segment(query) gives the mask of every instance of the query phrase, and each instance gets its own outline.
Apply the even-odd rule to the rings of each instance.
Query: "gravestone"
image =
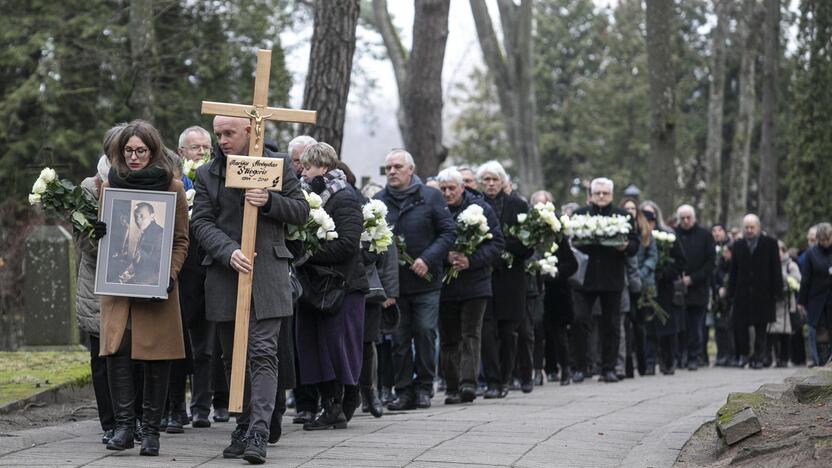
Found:
[[[77,270],[72,236],[61,226],[47,224],[37,227],[25,242],[24,273],[23,344],[27,347],[43,347],[76,345],[80,341],[76,320],[76,303],[75,299]]]

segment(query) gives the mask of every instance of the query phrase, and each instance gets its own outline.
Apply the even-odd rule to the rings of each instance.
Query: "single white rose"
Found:
[[[517,215],[517,219],[518,223],[524,223],[527,219],[528,215],[525,213],[521,213]]]
[[[28,196],[28,200],[31,205],[34,205],[41,202],[41,195],[39,194],[33,193]]]
[[[42,194],[46,191],[47,187],[46,183],[42,178],[38,178],[35,182],[32,188],[32,193],[37,194]]]
[[[42,170],[39,178],[43,180],[47,184],[56,180],[57,176],[56,171],[48,167],[47,167]]]
[[[334,231],[330,231],[326,233],[325,238],[327,240],[333,240],[337,238],[338,238],[338,233]]]

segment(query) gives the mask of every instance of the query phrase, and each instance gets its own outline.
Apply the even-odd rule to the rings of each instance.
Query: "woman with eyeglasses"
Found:
[[[105,187],[139,190],[177,192],[176,207],[167,299],[154,298],[149,299],[109,296],[101,296],[101,356],[105,357],[116,425],[115,433],[107,445],[108,450],[125,450],[134,447],[134,416],[137,404],[142,404],[142,444],[140,455],[156,457],[159,453],[159,427],[167,392],[171,360],[184,358],[185,354],[178,296],[175,280],[187,254],[188,244],[188,208],[182,182],[176,177],[176,168],[172,159],[167,156],[158,131],[146,121],[136,120],[126,126],[108,151],[111,167]],[[135,401],[132,369],[134,361],[142,364],[144,374],[143,401]],[[95,224],[95,237],[100,238],[107,234],[107,225],[100,221]],[[144,214],[141,206],[136,213]]]

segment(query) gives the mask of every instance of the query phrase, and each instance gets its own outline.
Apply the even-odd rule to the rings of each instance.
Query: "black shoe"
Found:
[[[311,431],[333,429],[347,429],[347,421],[340,403],[332,402],[322,402],[324,405],[324,410],[314,421],[303,425],[303,430]]]
[[[115,429],[113,436],[110,439],[107,444],[107,450],[114,450],[119,451],[134,448],[134,438],[133,427],[120,427]]]
[[[473,402],[477,396],[475,388],[470,386],[463,386],[460,391],[460,399],[462,403],[466,403]]]
[[[344,388],[342,404],[342,409],[348,423],[351,420],[356,410],[360,404],[360,398],[359,387],[356,385],[345,385]]]
[[[380,398],[382,405],[387,405],[395,400],[389,387],[381,387]]]
[[[521,384],[521,391],[526,394],[530,393],[532,392],[534,388],[534,384],[530,381],[531,382],[525,382]]]
[[[779,368],[787,368],[788,366],[788,361],[777,360],[776,367]]]
[[[626,374],[624,373],[616,373],[616,378],[617,376],[618,381],[621,381],[625,379],[626,378]]]
[[[247,426],[242,426],[238,425],[232,433],[231,436],[231,443],[222,451],[223,458],[233,459],[242,457],[247,447],[247,439],[246,435],[248,428]]]
[[[218,408],[214,407],[214,414],[213,418],[215,422],[219,422],[222,423],[230,421],[230,416],[228,408]]]
[[[554,382],[558,381],[558,375],[556,372],[552,372],[547,374],[547,381],[550,382]]]
[[[756,361],[752,361],[749,367],[752,369],[756,370],[760,370],[764,368],[764,364],[762,362]]]
[[[672,367],[667,367],[662,369],[661,371],[663,375],[674,375],[675,373],[675,366],[670,366]]]
[[[544,371],[542,370],[535,370],[534,379],[533,377],[533,382],[535,386],[541,386],[543,385],[545,380],[544,377]]]
[[[290,409],[294,409],[296,405],[296,401],[294,395],[294,391],[289,391],[287,395],[286,402],[286,407]]]
[[[521,385],[520,380],[515,378],[516,379],[512,379],[512,381],[509,387],[508,387],[510,391],[518,391],[521,389]]]
[[[142,441],[142,445],[140,451],[140,456],[159,456],[159,435],[149,435],[145,434]]]
[[[740,357],[736,362],[736,367],[740,368],[744,368],[748,363],[748,362],[747,358],[743,357]]]
[[[656,371],[655,370],[655,366],[648,366],[645,370],[645,372],[641,375],[646,376],[655,376]]]
[[[688,371],[697,371],[699,366],[697,362],[689,361],[687,368]]]
[[[438,383],[437,384],[437,390],[441,392],[445,392],[447,388],[447,385],[445,379],[439,379]]]
[[[169,420],[168,416],[165,416],[161,418],[159,426],[159,430],[163,432],[165,432],[166,431],[169,424]]]
[[[168,418],[168,423],[165,432],[171,434],[179,434],[184,433],[184,426],[187,421],[187,413],[178,412],[172,412]]]
[[[196,414],[193,418],[191,425],[195,428],[207,428],[211,427],[211,423],[206,415]]]
[[[504,398],[508,396],[509,392],[509,387],[507,386],[501,386],[499,389],[499,394],[498,398]]]
[[[485,399],[494,399],[501,398],[500,393],[501,395],[500,389],[497,387],[488,387],[486,391],[484,392],[483,397]]]
[[[411,393],[407,391],[403,391],[392,403],[388,404],[387,408],[392,411],[398,411],[411,410],[416,408],[416,400],[415,396]]]
[[[308,411],[299,411],[293,419],[293,424],[305,424],[314,421],[315,417],[315,413]]]
[[[115,430],[113,429],[109,429],[104,432],[102,436],[102,444],[108,444],[110,440],[114,436]]]
[[[383,416],[384,407],[374,387],[370,386],[362,386],[361,389],[362,404],[367,406],[367,411],[364,412],[370,412],[375,418],[379,418]]]
[[[459,404],[463,402],[462,401],[460,394],[457,392],[446,392],[446,396],[444,402],[447,405]]]
[[[584,380],[584,373],[579,371],[576,371],[572,376],[572,382],[576,383],[582,383]]]
[[[267,438],[266,435],[260,432],[254,432],[248,439],[243,455],[243,459],[244,459],[251,464],[263,464],[266,459],[266,442]]]
[[[419,391],[416,396],[416,408],[422,409],[426,409],[431,407],[431,396],[429,392],[425,392]]]
[[[140,420],[136,420],[135,422],[135,426],[133,434],[134,440],[137,443],[141,443],[143,438],[143,426]]]
[[[560,384],[562,386],[566,386],[570,384],[572,380],[572,376],[570,371],[568,369],[564,369],[561,373]]]
[[[619,380],[614,371],[609,371],[604,373],[599,377],[600,381],[608,383],[614,383],[619,382]]]
[[[273,444],[277,443],[280,439],[282,435],[282,421],[283,413],[276,408],[273,411],[271,419],[269,428],[268,443]]]

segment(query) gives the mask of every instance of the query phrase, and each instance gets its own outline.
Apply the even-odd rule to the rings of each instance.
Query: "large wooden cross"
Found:
[[[253,105],[232,104],[202,101],[202,113],[207,114],[246,118],[250,119],[252,129],[250,137],[248,156],[258,158],[264,161],[263,155],[265,121],[316,123],[316,111],[297,110],[267,107],[271,51],[267,50],[258,50]],[[232,369],[230,387],[229,410],[235,412],[242,412],[248,339],[253,269],[250,274],[239,273],[237,294],[235,331],[232,358]],[[241,247],[242,253],[254,264],[255,260],[254,255],[258,208],[246,202],[244,208]],[[263,183],[259,188],[279,189],[282,183],[277,186],[273,183]],[[238,185],[230,185],[228,178],[225,186],[241,187]],[[246,188],[256,188],[249,184]],[[282,171],[278,175],[282,180]],[[233,158],[228,158],[229,165]],[[227,177],[231,171],[226,170]]]

